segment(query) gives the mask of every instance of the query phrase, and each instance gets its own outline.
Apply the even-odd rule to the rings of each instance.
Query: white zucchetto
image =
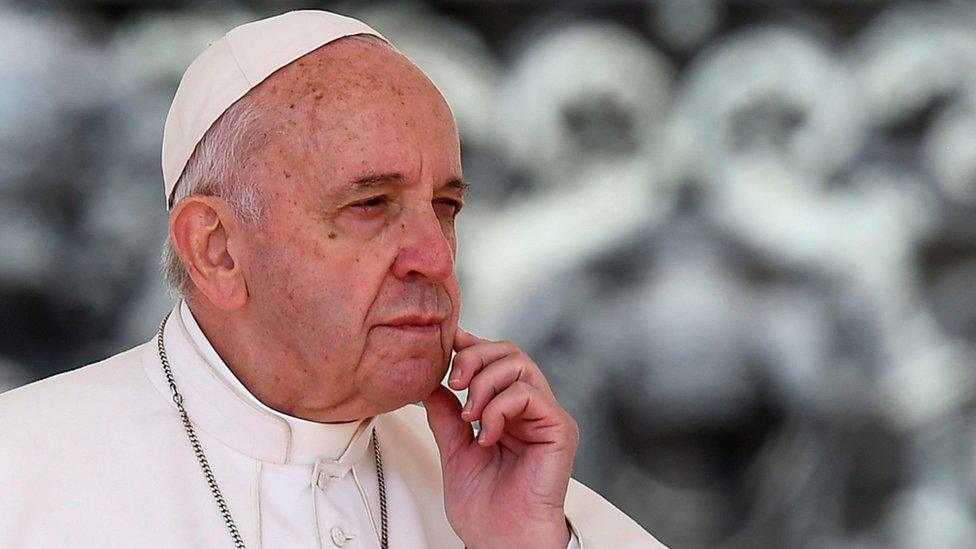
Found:
[[[237,26],[210,45],[193,61],[184,73],[172,103],[165,123],[162,145],[162,165],[166,203],[168,209],[177,182],[197,144],[215,121],[235,102],[277,70],[324,45],[347,36],[365,34],[387,40],[371,27],[355,19],[320,10],[298,10]]]

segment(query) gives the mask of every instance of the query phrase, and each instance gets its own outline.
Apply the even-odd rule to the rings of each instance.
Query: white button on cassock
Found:
[[[340,527],[333,527],[330,532],[333,543],[338,547],[342,547],[346,541],[351,541],[355,536],[347,535]]]
[[[335,462],[329,461],[318,461],[313,468],[312,481],[313,486],[323,490],[339,481],[349,472],[350,468],[348,465],[341,465]]]
[[[316,480],[316,484],[318,488],[323,490],[329,485],[341,479],[341,476],[329,473],[325,471],[318,471],[318,477]]]

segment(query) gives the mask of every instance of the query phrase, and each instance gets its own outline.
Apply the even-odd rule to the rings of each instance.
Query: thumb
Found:
[[[457,397],[448,389],[442,385],[438,385],[436,389],[423,401],[427,416],[428,423],[433,434],[441,456],[442,464],[462,446],[469,444],[473,441],[472,426],[460,417],[461,405]]]

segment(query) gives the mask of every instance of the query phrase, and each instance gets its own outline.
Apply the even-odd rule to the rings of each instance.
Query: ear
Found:
[[[219,197],[193,195],[180,200],[174,207],[170,215],[169,232],[174,249],[185,267],[196,288],[217,308],[223,310],[239,309],[246,303],[248,295],[242,262],[240,244],[244,241],[243,226],[228,203]]]

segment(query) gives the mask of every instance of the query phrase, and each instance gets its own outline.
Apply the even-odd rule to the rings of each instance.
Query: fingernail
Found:
[[[483,430],[479,432],[478,437],[477,439],[479,444],[483,444],[486,436],[484,431]]]
[[[460,377],[454,377],[449,380],[449,385],[456,389],[459,388],[461,380]]]
[[[462,415],[466,415],[471,413],[472,405],[472,401],[468,400],[465,404],[462,411]]]

